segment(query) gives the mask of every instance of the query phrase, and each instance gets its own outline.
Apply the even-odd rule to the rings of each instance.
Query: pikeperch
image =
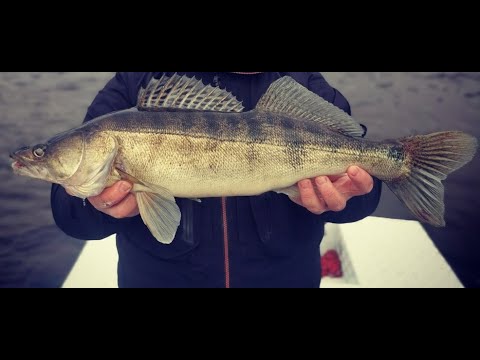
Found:
[[[472,159],[477,149],[477,139],[466,133],[451,131],[409,137],[395,141],[375,142],[362,138],[364,130],[351,116],[307,89],[289,77],[283,77],[272,84],[252,111],[243,111],[243,106],[231,93],[198,80],[176,75],[151,80],[147,87],[139,92],[137,107],[102,116],[71,130],[55,136],[45,143],[17,150],[10,155],[14,160],[12,167],[15,173],[60,184],[76,196],[83,198],[97,195],[118,180],[125,179],[135,183],[132,192],[136,195],[142,219],[158,241],[168,244],[173,240],[182,215],[174,197],[195,199],[229,196],[252,196],[271,191],[293,195],[296,189],[295,184],[302,179],[345,173],[348,166],[357,165],[384,182],[419,220],[437,226],[444,226],[444,189],[442,182],[448,174],[462,167]]]

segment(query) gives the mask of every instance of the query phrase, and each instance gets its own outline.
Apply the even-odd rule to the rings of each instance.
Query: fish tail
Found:
[[[445,227],[444,213],[445,209],[444,200],[444,187],[441,181],[446,179],[449,174],[460,168],[472,160],[479,144],[476,138],[466,133],[455,131],[449,131],[420,136],[413,136],[400,140],[405,156],[405,160],[408,170],[406,175],[392,181],[384,181],[399,199],[421,221],[437,227]]]

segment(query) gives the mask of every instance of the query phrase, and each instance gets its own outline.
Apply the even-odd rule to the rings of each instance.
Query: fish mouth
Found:
[[[16,172],[25,172],[25,170],[27,170],[31,171],[32,169],[32,165],[30,160],[24,156],[21,155],[31,148],[27,147],[24,147],[13,152],[9,155],[13,162],[11,166],[15,173]]]
[[[35,159],[28,158],[31,153],[31,147],[24,147],[13,152],[9,154],[10,158],[14,161],[10,164],[14,174],[33,178],[44,179],[49,179],[49,174],[48,170],[40,163],[36,163]]]
[[[40,169],[27,158],[27,160],[16,152],[10,154],[10,158],[14,160],[11,166],[14,174],[34,178],[44,179],[44,175],[41,168]]]
[[[15,153],[10,153],[10,159],[11,157],[14,161],[12,164],[12,168],[15,169],[20,169],[28,166],[24,159],[20,156]]]

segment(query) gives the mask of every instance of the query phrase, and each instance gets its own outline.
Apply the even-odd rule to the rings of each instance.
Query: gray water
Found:
[[[19,147],[43,142],[54,134],[71,128],[81,123],[85,115],[88,106],[113,73],[57,73],[1,72],[0,77],[0,249],[0,287],[57,287],[61,285],[84,243],[66,236],[54,224],[49,204],[50,183],[13,175],[10,165],[9,153]]]
[[[41,143],[56,133],[72,128],[82,122],[88,106],[98,92],[114,74],[106,72],[58,73],[0,73],[0,180],[0,285],[13,283],[25,274],[35,272],[37,279],[28,281],[30,286],[56,286],[62,283],[59,273],[70,266],[83,243],[65,236],[54,226],[49,203],[50,184],[40,181],[12,175],[8,153],[21,146]],[[480,138],[480,73],[439,73],[339,72],[335,73],[323,73],[327,80],[344,94],[350,102],[354,117],[369,128],[368,137],[374,139],[395,138],[444,130],[462,130]],[[480,196],[477,190],[480,184],[480,155],[471,163],[447,178],[445,195],[447,228],[441,229],[425,227],[438,247],[467,286],[480,287],[480,247],[475,239],[475,225],[479,220]],[[395,218],[415,219],[385,186],[381,202],[375,215]],[[8,271],[16,267],[23,271]]]
[[[0,235],[7,237],[18,235],[32,230],[41,226],[53,224],[48,199],[50,184],[43,182],[13,175],[10,166],[9,152],[21,146],[40,143],[55,134],[81,124],[89,104],[105,83],[111,77],[112,73],[28,73],[0,73],[0,122],[2,129],[0,137],[0,198],[2,213],[0,220]]]

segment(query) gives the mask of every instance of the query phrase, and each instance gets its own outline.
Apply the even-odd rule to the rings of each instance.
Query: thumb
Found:
[[[110,187],[105,189],[102,193],[97,196],[88,198],[94,207],[99,208],[108,208],[113,206],[117,204],[121,201],[128,195],[132,188],[132,184],[126,181],[119,181]]]

